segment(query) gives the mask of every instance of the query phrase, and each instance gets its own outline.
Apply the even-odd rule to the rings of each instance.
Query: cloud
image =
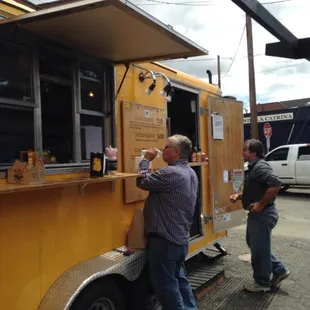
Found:
[[[167,0],[162,2],[177,2],[198,3],[206,5],[193,6],[167,5],[169,4],[157,5],[146,0],[135,0],[134,3],[163,22],[172,25],[174,29],[208,50],[211,54],[202,60],[194,59],[164,62],[165,64],[208,81],[206,70],[210,69],[213,74],[213,82],[217,83],[217,69],[216,56],[221,54],[221,69],[222,77],[226,76],[222,81],[223,94],[232,95],[248,104],[248,97],[249,91],[247,54],[246,33],[244,33],[236,58],[232,66],[231,60],[235,54],[245,23],[245,13],[230,0],[187,1],[183,0]],[[288,100],[306,97],[310,97],[309,85],[310,81],[310,62],[303,59],[296,60],[265,56],[265,44],[279,41],[276,38],[253,20],[253,40],[255,60],[257,102],[266,102]],[[307,15],[310,10],[310,0],[293,0],[264,6],[298,38],[310,37],[310,20]],[[262,2],[274,2],[275,0],[263,0]],[[230,66],[230,71],[226,74]]]
[[[136,5],[164,23],[170,25],[176,30],[209,51],[210,56],[191,59],[165,62],[165,64],[182,71],[208,81],[206,70],[210,69],[213,74],[213,82],[217,83],[217,55],[221,55],[221,65],[222,87],[224,95],[232,95],[245,102],[245,106],[248,106],[249,98],[249,90],[246,33],[244,32],[236,58],[232,65],[232,59],[236,52],[245,24],[245,13],[230,0],[156,0],[164,2],[188,3],[187,5],[159,4],[149,0],[130,0]],[[266,102],[296,99],[310,96],[309,86],[310,82],[310,62],[303,59],[296,60],[265,56],[265,44],[279,41],[276,38],[253,20],[253,40],[255,60],[257,102]],[[270,4],[265,6],[274,16],[298,38],[310,37],[310,21],[309,17],[310,7],[310,0],[291,0]],[[32,0],[37,3],[50,2],[53,0]],[[275,2],[279,0],[262,0],[259,2]],[[197,6],[192,5],[197,2]]]

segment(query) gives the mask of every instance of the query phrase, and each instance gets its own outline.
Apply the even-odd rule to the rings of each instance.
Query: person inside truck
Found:
[[[282,281],[290,275],[290,271],[271,253],[271,235],[272,229],[276,226],[278,219],[278,212],[275,206],[275,199],[281,187],[281,183],[277,176],[274,174],[273,170],[264,159],[264,149],[263,144],[258,140],[252,139],[244,142],[243,153],[244,160],[249,162],[248,171],[245,179],[243,193],[234,194],[230,198],[231,202],[235,202],[241,198],[244,209],[249,211],[247,223],[246,238],[247,243],[251,251],[253,274],[254,281],[250,284],[245,285],[245,290],[252,292],[263,292],[268,291],[273,287],[278,287]],[[273,277],[270,282],[271,273],[273,273]]]
[[[137,186],[142,189],[149,191],[149,195],[146,201],[144,212],[148,252],[148,258],[150,275],[150,279],[154,287],[157,298],[165,310],[197,310],[196,301],[190,285],[185,275],[183,267],[188,252],[190,231],[197,199],[198,181],[196,174],[187,163],[192,150],[192,143],[187,137],[180,135],[175,135],[168,138],[167,144],[163,151],[163,160],[169,165],[153,173],[149,173],[149,163],[156,157],[157,149],[148,149],[143,159],[139,165],[139,173],[143,176],[137,179]]]

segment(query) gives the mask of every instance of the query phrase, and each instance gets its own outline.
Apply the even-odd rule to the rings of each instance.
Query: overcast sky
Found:
[[[217,84],[217,71],[216,56],[221,55],[222,79],[222,89],[224,95],[232,95],[248,104],[248,76],[247,51],[244,12],[230,0],[130,0],[135,4],[166,24],[171,25],[174,29],[208,50],[209,56],[184,60],[173,60],[165,63],[170,66],[195,76],[207,79],[206,70],[210,69],[213,74],[213,81]],[[265,44],[279,41],[253,20],[253,32],[255,63],[257,101],[262,103],[310,97],[310,62],[304,59],[296,60],[265,56]],[[260,0],[265,6],[274,15],[298,38],[310,37],[310,0]],[[37,3],[50,2],[43,0],[33,0]],[[241,38],[241,43],[237,52],[237,50]]]

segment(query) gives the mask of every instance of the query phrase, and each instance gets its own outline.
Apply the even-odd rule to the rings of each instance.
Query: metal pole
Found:
[[[251,138],[258,139],[258,135],[257,114],[256,98],[255,77],[254,60],[253,51],[253,47],[252,26],[251,17],[248,15],[246,15],[246,19],[247,41],[248,56],[249,78],[249,87],[251,118]]]
[[[218,86],[221,90],[221,72],[220,59],[220,55],[218,55],[217,58],[217,63],[218,79]]]

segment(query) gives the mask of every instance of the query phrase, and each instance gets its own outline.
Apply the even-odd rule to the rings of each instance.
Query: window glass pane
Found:
[[[10,164],[14,163],[15,160],[20,158],[20,151],[26,151],[29,149],[34,149],[34,124],[33,109],[29,108],[12,106],[0,105],[0,165]]]
[[[13,99],[30,102],[34,101],[32,89],[32,85],[31,72],[32,65],[31,54],[21,49],[21,48],[1,43],[0,46],[0,97],[8,98]]]
[[[82,160],[90,160],[90,152],[103,152],[104,146],[104,133],[103,135],[104,122],[103,117],[86,115],[82,115],[80,120],[81,124],[81,146]]]
[[[289,149],[287,148],[282,148],[280,149],[275,151],[268,156],[266,157],[266,161],[282,161],[287,160],[288,152]]]
[[[45,82],[41,81],[41,94],[42,116],[42,129],[43,149],[45,152],[44,161],[49,164],[54,163],[69,163],[73,162],[73,113],[72,94],[71,87],[49,82]]]
[[[100,112],[103,112],[103,102],[104,98],[103,96],[104,92],[103,77],[103,70],[88,70],[81,68],[80,72],[81,80],[81,103],[82,109]]]
[[[298,155],[298,159],[310,159],[310,144],[309,146],[301,147],[299,147]]]
[[[67,58],[61,55],[60,55],[45,51],[44,51],[40,53],[39,67],[40,65],[40,74],[66,79],[71,81],[72,79],[71,63],[70,59]]]

